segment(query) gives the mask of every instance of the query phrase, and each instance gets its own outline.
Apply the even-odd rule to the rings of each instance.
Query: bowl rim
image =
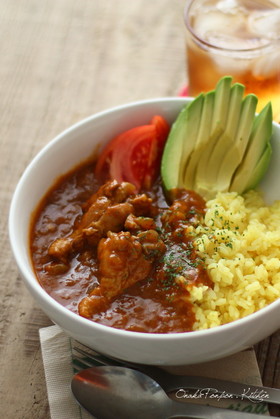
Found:
[[[276,308],[280,309],[280,299],[278,299],[259,310],[244,317],[225,324],[206,329],[186,332],[156,333],[137,332],[120,329],[94,322],[75,313],[65,307],[48,294],[46,290],[41,286],[37,278],[33,269],[30,257],[29,258],[29,267],[33,274],[30,273],[27,265],[21,255],[14,222],[17,203],[19,196],[26,181],[43,156],[59,142],[70,134],[97,119],[105,117],[109,114],[141,106],[165,103],[187,103],[193,101],[192,97],[161,97],[157,98],[140,100],[112,107],[88,116],[73,124],[62,131],[47,143],[33,158],[27,166],[21,176],[16,186],[11,200],[8,219],[8,228],[10,244],[15,261],[25,283],[31,294],[35,293],[44,307],[48,306],[51,308],[63,318],[68,318],[78,325],[84,326],[89,329],[102,331],[114,335],[129,337],[135,339],[162,340],[167,341],[206,336],[209,335],[217,335],[227,330],[232,330],[246,324],[263,316],[263,313],[273,312]],[[280,126],[273,121],[274,126],[280,130]],[[42,306],[42,311],[46,311]]]

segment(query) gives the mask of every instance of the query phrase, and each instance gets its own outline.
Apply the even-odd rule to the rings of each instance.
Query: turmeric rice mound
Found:
[[[251,191],[242,197],[236,193],[219,193],[215,199],[207,202],[207,209],[205,217],[205,223],[193,229],[194,243],[200,255],[204,260],[210,277],[213,282],[213,287],[185,285],[189,292],[196,316],[195,330],[205,329],[224,324],[244,317],[268,305],[280,297],[280,201],[276,202],[271,206],[266,206],[260,194],[255,191]]]

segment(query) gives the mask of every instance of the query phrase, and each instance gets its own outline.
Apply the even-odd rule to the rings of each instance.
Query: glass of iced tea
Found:
[[[255,93],[259,99],[258,111],[268,102],[272,101],[274,120],[280,122],[280,0],[188,0],[185,9],[185,21],[187,29],[187,64],[189,85],[188,90],[190,96],[196,96],[201,92],[205,92],[213,89],[220,78],[226,75],[232,76],[234,82],[240,82],[246,86],[246,93]]]

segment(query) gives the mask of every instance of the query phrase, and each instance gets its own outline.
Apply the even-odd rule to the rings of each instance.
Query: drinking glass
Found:
[[[189,85],[188,92],[190,96],[196,96],[200,93],[214,89],[217,82],[222,76],[228,75],[232,76],[234,82],[239,82],[245,85],[246,93],[255,93],[259,98],[258,112],[271,100],[273,110],[274,120],[280,123],[280,0],[188,0],[186,5],[184,14],[187,31],[187,68]]]

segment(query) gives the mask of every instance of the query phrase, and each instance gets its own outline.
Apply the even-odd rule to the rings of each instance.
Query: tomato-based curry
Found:
[[[188,287],[198,283],[211,286],[211,282],[204,267],[203,261],[195,251],[190,227],[195,226],[204,219],[205,205],[203,199],[192,191],[178,190],[174,191],[171,202],[167,203],[159,179],[151,189],[136,193],[132,184],[125,182],[109,181],[102,185],[96,179],[94,172],[94,164],[87,163],[77,168],[59,179],[47,194],[36,211],[31,225],[30,246],[32,261],[39,282],[49,295],[72,311],[91,320],[108,326],[138,332],[159,333],[183,332],[192,330],[195,317],[189,297]]]

